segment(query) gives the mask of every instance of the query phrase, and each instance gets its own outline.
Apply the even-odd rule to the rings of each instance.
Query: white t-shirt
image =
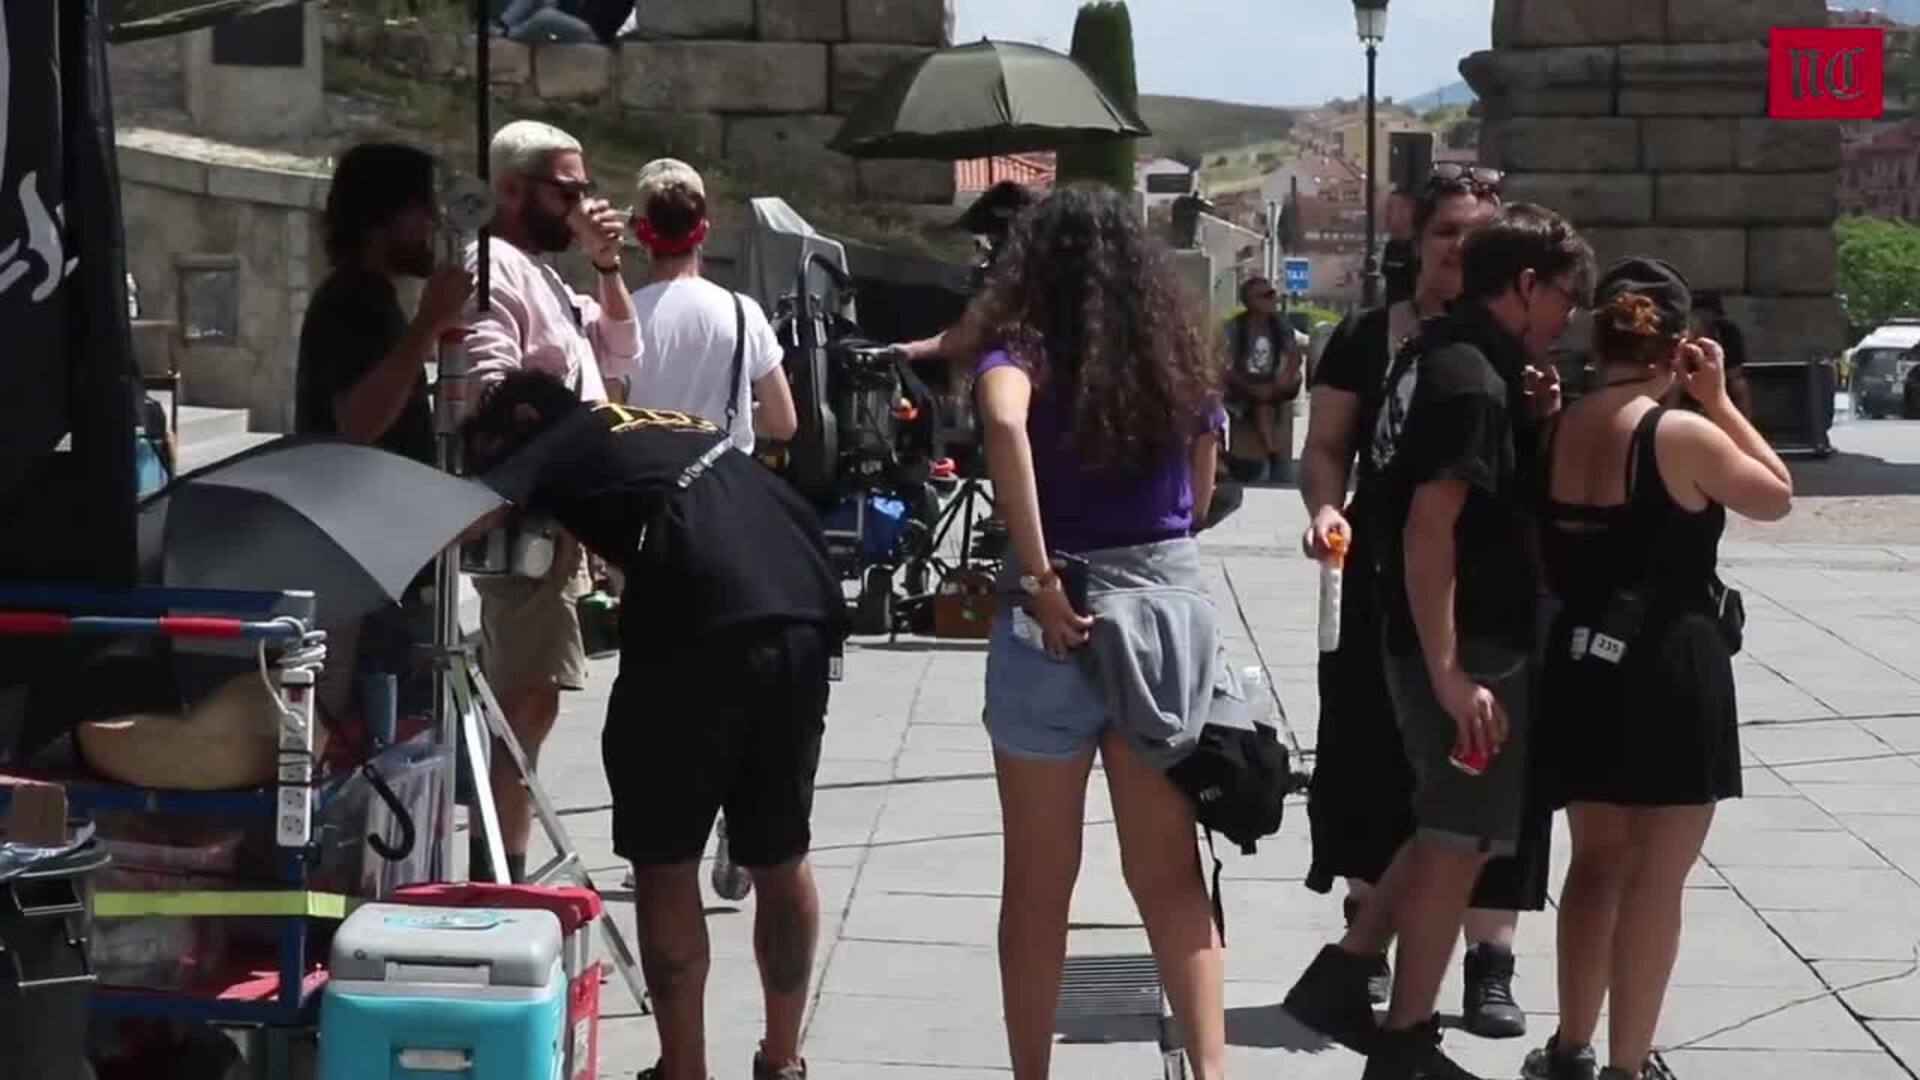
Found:
[[[650,408],[672,409],[697,415],[724,426],[735,344],[735,312],[732,292],[702,278],[679,278],[642,287],[632,297],[642,343],[641,358],[629,396],[630,404]],[[755,300],[741,296],[746,339],[732,435],[737,446],[750,452],[754,445],[751,385],[779,367],[784,352],[764,312]]]

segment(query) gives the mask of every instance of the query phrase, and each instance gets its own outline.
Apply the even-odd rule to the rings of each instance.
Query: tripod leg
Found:
[[[531,883],[544,884],[562,875],[581,886],[595,888],[590,876],[582,864],[558,814],[532,768],[519,742],[508,725],[492,690],[484,675],[474,672],[470,686],[479,695],[486,720],[508,754],[528,791],[543,830],[557,856],[530,876]],[[601,933],[616,966],[643,1014],[652,1012],[643,979],[633,956],[611,914],[603,909],[599,921]]]
[[[497,883],[506,883],[508,879],[503,837],[488,774],[489,748],[486,743],[486,727],[479,709],[496,708],[489,690],[482,698],[476,698],[475,687],[485,687],[484,678],[463,661],[453,665],[448,682],[452,695],[465,759],[472,778],[474,797],[474,821],[470,824],[479,831],[489,865],[484,868],[487,878]],[[482,868],[469,867],[469,878],[478,880]]]

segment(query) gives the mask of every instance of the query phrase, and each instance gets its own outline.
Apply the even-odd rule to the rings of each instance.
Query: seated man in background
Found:
[[[704,1080],[707,1076],[703,999],[710,954],[697,872],[707,836],[724,808],[734,860],[749,871],[757,898],[754,941],[766,1005],[766,1034],[753,1061],[754,1080],[805,1080],[799,1044],[819,919],[818,896],[807,860],[813,794],[831,677],[845,633],[845,606],[814,511],[794,490],[743,452],[717,424],[683,412],[585,404],[550,376],[528,372],[497,383],[466,427],[467,461],[501,494],[523,508],[551,515],[598,556],[621,567],[637,604],[623,609],[620,673],[610,698],[601,747],[613,800],[613,850],[634,865],[640,957],[656,1015],[662,1058],[641,1080]]]
[[[1229,413],[1251,436],[1249,444],[1259,459],[1240,479],[1286,480],[1291,469],[1291,408],[1303,383],[1304,353],[1297,341],[1294,328],[1277,310],[1278,293],[1267,278],[1254,276],[1242,283],[1239,295],[1244,309],[1224,326],[1224,348],[1229,361],[1225,402]],[[1237,461],[1245,462],[1243,449]]]

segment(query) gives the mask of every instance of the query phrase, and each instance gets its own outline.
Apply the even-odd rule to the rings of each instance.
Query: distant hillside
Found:
[[[1407,100],[1396,102],[1418,113],[1445,106],[1471,104],[1477,97],[1465,81],[1457,81]]]
[[[1181,153],[1204,155],[1208,152],[1282,140],[1290,133],[1298,110],[1194,98],[1142,94],[1139,99],[1139,112],[1155,136],[1143,141],[1142,151],[1165,156]]]

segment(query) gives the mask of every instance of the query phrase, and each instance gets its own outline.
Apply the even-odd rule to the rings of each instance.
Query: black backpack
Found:
[[[1194,750],[1167,771],[1170,778],[1193,802],[1213,860],[1212,895],[1216,925],[1225,943],[1224,914],[1220,891],[1223,865],[1214,849],[1213,833],[1220,833],[1247,855],[1255,854],[1258,840],[1276,834],[1282,823],[1285,796],[1305,787],[1305,778],[1292,772],[1289,752],[1272,725],[1257,720],[1251,730],[1208,723],[1203,727]]]

